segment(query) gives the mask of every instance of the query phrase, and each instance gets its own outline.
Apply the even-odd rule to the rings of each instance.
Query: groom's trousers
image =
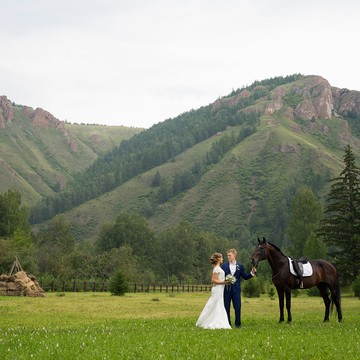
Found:
[[[230,315],[231,301],[235,312],[235,326],[237,327],[241,326],[241,305],[240,288],[238,288],[235,284],[228,289],[225,286],[224,293],[224,306],[226,310],[228,317],[229,323],[231,326],[231,319]]]

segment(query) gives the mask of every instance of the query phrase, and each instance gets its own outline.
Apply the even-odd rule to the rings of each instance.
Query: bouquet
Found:
[[[229,274],[225,277],[226,284],[227,283],[226,287],[228,288],[233,284],[236,282],[236,278],[233,275]]]
[[[233,284],[236,282],[236,279],[233,275],[229,274],[225,277],[225,281],[230,283]]]

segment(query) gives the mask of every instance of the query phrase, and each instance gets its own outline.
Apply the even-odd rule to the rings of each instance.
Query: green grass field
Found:
[[[7,359],[206,359],[357,359],[360,351],[360,299],[352,297],[343,297],[342,302],[344,320],[339,324],[334,310],[329,323],[323,323],[324,307],[321,298],[301,296],[294,298],[292,306],[293,320],[292,325],[278,324],[278,300],[271,300],[265,296],[254,299],[242,298],[242,328],[227,330],[206,330],[195,327],[195,322],[210,294],[206,293],[147,293],[127,294],[123,297],[112,296],[108,293],[81,293],[49,294],[44,298],[12,297],[0,297],[0,359]]]

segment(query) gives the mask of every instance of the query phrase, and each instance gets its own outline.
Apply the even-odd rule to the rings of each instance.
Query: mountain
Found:
[[[40,108],[34,109],[27,106],[16,105],[4,96],[0,96],[0,192],[4,192],[10,189],[15,188],[21,191],[24,204],[31,206],[45,196],[49,196],[65,189],[68,183],[73,181],[75,174],[85,170],[89,166],[99,157],[117,145],[123,140],[131,137],[144,129],[109,126],[69,124],[59,120],[48,112]]]
[[[339,174],[343,167],[344,146],[350,144],[358,160],[360,156],[360,92],[332,87],[326,80],[319,76],[292,75],[259,81],[235,91],[211,104],[167,120],[137,134],[119,144],[103,155],[99,155],[93,164],[77,175],[72,184],[32,209],[32,221],[39,226],[60,212],[73,226],[74,233],[79,240],[96,239],[103,224],[114,221],[120,212],[138,213],[147,217],[151,225],[157,230],[163,230],[185,220],[191,222],[199,229],[212,231],[220,235],[239,240],[241,247],[253,242],[254,236],[265,234],[271,238],[276,238],[279,246],[285,240],[284,233],[289,217],[291,201],[300,185],[308,185],[322,202],[329,188],[329,180]]]

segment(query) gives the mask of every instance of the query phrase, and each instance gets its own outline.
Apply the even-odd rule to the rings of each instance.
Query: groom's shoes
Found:
[[[241,323],[240,325],[236,325],[236,328],[241,328]]]

